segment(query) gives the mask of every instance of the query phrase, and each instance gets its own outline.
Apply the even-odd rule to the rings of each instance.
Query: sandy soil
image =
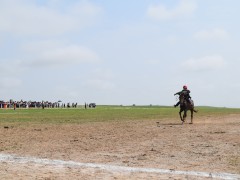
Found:
[[[166,119],[157,123],[156,120],[140,121],[125,121],[101,123],[73,125],[44,125],[38,124],[12,125],[0,124],[0,154],[9,155],[14,155],[17,157],[42,158],[52,160],[61,160],[64,162],[75,161],[73,162],[87,163],[106,164],[111,166],[143,168],[151,168],[164,169],[174,171],[190,171],[199,172],[240,174],[240,115],[233,115],[228,116],[214,117],[195,118],[194,124],[187,124],[181,125],[179,119]],[[30,160],[24,163],[16,161],[2,159],[0,162],[0,179],[43,179],[47,180],[54,179],[213,179],[209,177],[181,174],[166,174],[150,172],[136,172],[96,168],[92,167],[74,166],[65,164],[59,165],[37,163]]]

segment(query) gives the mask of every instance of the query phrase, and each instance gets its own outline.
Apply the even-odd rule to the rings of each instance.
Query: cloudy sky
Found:
[[[204,105],[226,107],[240,107],[240,83],[239,79],[240,75],[240,25],[239,21],[240,13],[240,0],[234,0],[127,0],[28,0],[0,0],[0,100],[42,100],[85,103],[94,102],[98,104],[135,105],[173,105],[176,101],[174,93],[181,90],[185,83],[189,88],[196,105]]]

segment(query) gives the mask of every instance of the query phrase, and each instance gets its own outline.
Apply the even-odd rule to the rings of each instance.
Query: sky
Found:
[[[183,89],[183,85],[187,85],[196,106],[236,107],[240,109],[240,83],[239,79],[240,75],[240,25],[239,21],[240,13],[239,9],[240,5],[240,0],[120,0],[116,1],[108,0],[0,0],[0,99],[7,101],[11,99],[15,100],[50,101],[77,102],[81,104],[93,102],[104,105],[174,105],[177,99],[173,94]]]

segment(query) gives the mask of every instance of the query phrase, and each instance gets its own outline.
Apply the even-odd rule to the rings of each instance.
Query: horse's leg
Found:
[[[180,114],[181,122],[182,120],[182,126],[184,122],[184,113],[182,116],[181,113],[184,111],[179,112]]]
[[[181,116],[182,111],[180,109],[179,114],[181,120],[182,122],[182,114]]]
[[[180,109],[179,114],[181,120],[183,123],[183,118],[181,112],[182,114],[182,111],[184,110]]]
[[[181,117],[182,122],[182,126],[185,121],[185,110],[182,110],[183,114],[182,119]]]
[[[191,120],[190,124],[193,124],[193,108],[191,111]]]
[[[185,121],[186,117],[186,111],[184,109],[183,112],[182,124],[182,126]]]
[[[184,110],[183,120],[184,122],[187,116],[187,110]]]

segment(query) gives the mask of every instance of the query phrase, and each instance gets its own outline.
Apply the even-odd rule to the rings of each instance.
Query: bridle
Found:
[[[181,105],[182,105],[186,104],[186,100],[184,96],[184,93],[181,93],[179,96],[179,100]]]

